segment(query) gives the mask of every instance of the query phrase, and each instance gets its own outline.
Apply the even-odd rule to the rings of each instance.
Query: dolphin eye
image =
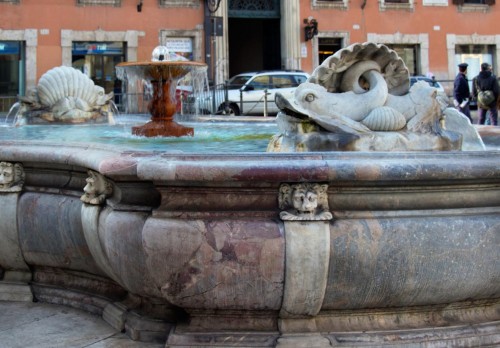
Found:
[[[315,100],[316,98],[314,94],[310,93],[305,96],[305,100],[308,102],[311,102]]]

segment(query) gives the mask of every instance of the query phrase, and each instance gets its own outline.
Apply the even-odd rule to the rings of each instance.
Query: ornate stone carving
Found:
[[[24,170],[22,164],[20,163],[0,162],[0,192],[17,192],[21,191],[24,183],[25,177]]]
[[[95,122],[100,123],[107,122],[114,123],[110,111],[113,93],[106,94],[103,87],[95,85],[91,79],[80,71],[71,67],[61,66],[47,71],[40,79],[37,86],[28,90],[25,96],[19,98],[21,106],[18,115],[17,125],[45,123],[76,123]]]
[[[276,94],[275,102],[281,110],[277,118],[277,123],[281,133],[271,141],[268,151],[330,151],[334,150],[351,151],[401,151],[458,150],[465,148],[462,145],[463,128],[458,130],[447,126],[443,127],[445,118],[455,124],[453,119],[460,118],[461,114],[445,113],[448,106],[448,98],[434,88],[423,82],[418,82],[410,88],[409,73],[403,61],[396,52],[383,45],[368,42],[361,44],[354,44],[339,51],[324,61],[312,74],[308,81],[298,86],[294,93],[293,97]],[[465,130],[475,128],[469,124]]]
[[[102,174],[90,170],[87,172],[89,176],[86,180],[87,184],[83,189],[85,193],[79,198],[85,203],[96,205],[99,205],[103,203],[107,197],[111,195],[113,190],[112,185]]]
[[[327,220],[331,220],[333,217],[329,210],[327,193],[328,185],[324,184],[310,183],[300,183],[298,184],[282,184],[280,188],[279,201],[279,208],[285,210],[280,213],[280,218],[283,220],[300,220],[304,221]]]

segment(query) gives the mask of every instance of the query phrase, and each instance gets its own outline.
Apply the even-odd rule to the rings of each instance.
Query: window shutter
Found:
[[[462,5],[464,4],[464,0],[452,0],[452,3],[455,5]]]

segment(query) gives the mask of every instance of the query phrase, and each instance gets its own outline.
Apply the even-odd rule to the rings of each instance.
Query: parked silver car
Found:
[[[251,72],[239,74],[233,77],[229,80],[224,88],[220,88],[218,93],[209,93],[204,99],[200,108],[206,113],[232,115],[274,115],[278,113],[279,109],[274,101],[276,92],[280,92],[283,96],[292,96],[297,86],[308,79],[309,74],[301,71],[281,70],[279,71]]]

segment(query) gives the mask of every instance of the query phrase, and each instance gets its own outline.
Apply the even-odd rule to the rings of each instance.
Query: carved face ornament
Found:
[[[10,187],[14,180],[14,169],[12,164],[10,163],[3,162],[1,163],[0,164],[0,188],[6,188]]]
[[[331,220],[333,215],[329,212],[327,192],[328,185],[324,184],[306,183],[301,183],[299,184],[282,184],[280,187],[280,195],[278,200],[280,208],[285,210],[280,213],[280,217],[284,220],[312,221],[317,220]]]
[[[104,202],[107,197],[111,195],[112,191],[112,186],[110,182],[106,180],[104,176],[99,173],[90,170],[87,172],[88,176],[86,179],[86,184],[83,190],[85,193],[80,198],[83,202],[91,204],[100,204]]]
[[[316,193],[312,191],[301,188],[296,188],[293,193],[293,205],[296,210],[300,213],[305,214],[310,214],[314,213],[318,205],[318,197]]]
[[[0,191],[5,192],[16,192],[21,191],[24,181],[25,176],[23,167],[21,163],[0,162]]]
[[[90,171],[88,172],[89,176],[86,180],[86,185],[84,188],[84,192],[91,195],[99,194],[105,191],[105,184],[103,179],[96,176],[94,172]]]

